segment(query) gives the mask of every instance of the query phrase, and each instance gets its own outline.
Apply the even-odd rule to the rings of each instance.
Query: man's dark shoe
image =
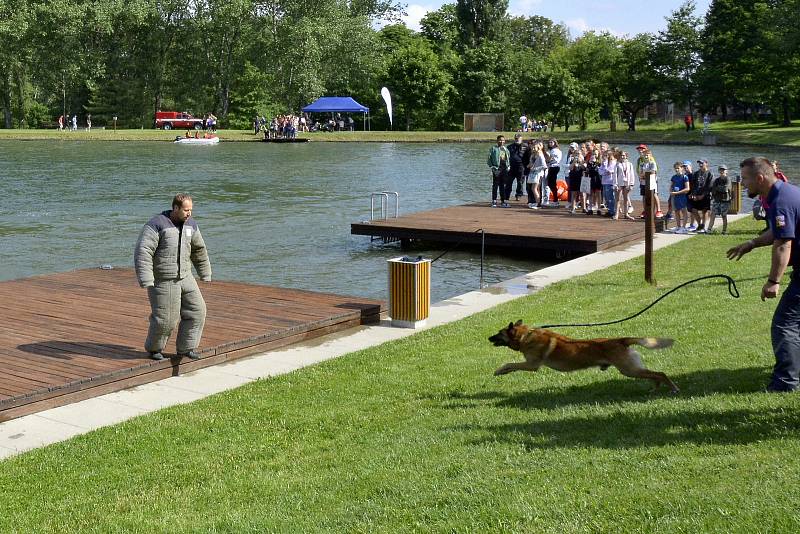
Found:
[[[150,352],[150,358],[157,361],[161,361],[165,359],[165,356],[160,352]]]
[[[187,357],[193,360],[199,360],[201,355],[194,351],[190,351],[187,353],[178,353],[179,358],[180,357]]]

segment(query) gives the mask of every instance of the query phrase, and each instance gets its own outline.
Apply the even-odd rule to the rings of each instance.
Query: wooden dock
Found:
[[[150,359],[142,346],[147,332],[149,309],[146,291],[139,288],[132,269],[87,269],[64,273],[0,282],[0,422],[54,407],[157,380],[360,325],[378,322],[385,306],[380,301],[250,284],[217,281],[200,286],[209,311],[197,361],[174,358],[158,362]],[[174,336],[165,352],[167,356],[174,355]]]
[[[510,200],[510,208],[492,208],[488,202],[461,205],[420,212],[393,218],[351,224],[351,234],[399,240],[405,244],[414,240],[444,243],[463,243],[467,245],[481,245],[481,234],[478,229],[485,229],[485,246],[512,249],[518,252],[543,253],[553,253],[559,256],[577,256],[595,252],[644,239],[645,228],[644,221],[637,218],[642,210],[642,203],[635,201],[633,214],[637,220],[612,220],[606,217],[580,213],[570,214],[562,202],[560,208],[544,208],[537,210],[529,209],[523,199],[519,201]],[[656,221],[656,231],[663,229],[663,221]]]

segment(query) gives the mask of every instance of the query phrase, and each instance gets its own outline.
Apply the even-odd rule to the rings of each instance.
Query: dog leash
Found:
[[[535,328],[577,327],[587,327],[612,325],[630,320],[642,314],[651,308],[660,301],[672,293],[683,287],[703,280],[717,278],[725,278],[728,282],[728,290],[730,295],[735,298],[739,298],[740,294],[734,280],[730,276],[722,274],[714,274],[690,280],[677,286],[658,298],[646,307],[633,315],[625,318],[613,321],[598,323],[568,324],[554,324],[539,326]]]

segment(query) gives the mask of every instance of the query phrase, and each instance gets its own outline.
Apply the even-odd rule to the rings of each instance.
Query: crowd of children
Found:
[[[682,234],[691,233],[713,233],[717,217],[722,218],[722,234],[727,233],[727,216],[732,200],[732,185],[726,165],[719,165],[715,177],[707,160],[696,160],[697,169],[691,161],[676,162],[673,166],[674,173],[670,179],[666,213],[663,212],[655,178],[658,172],[658,165],[650,148],[644,144],[637,145],[635,162],[629,153],[605,142],[596,143],[590,140],[582,143],[572,142],[564,156],[556,139],[523,141],[521,133],[516,133],[512,144],[506,146],[504,136],[500,135],[490,151],[487,163],[492,171],[492,207],[510,207],[509,202],[515,181],[517,201],[526,193],[529,208],[560,207],[560,200],[565,198],[568,212],[602,215],[611,219],[635,219],[631,202],[631,192],[638,184],[640,193],[643,197],[650,186],[655,187],[654,202],[655,217],[668,221],[674,219],[675,226],[665,231]],[[566,180],[560,182],[557,178],[563,163],[567,169]],[[565,183],[565,191],[558,187]]]

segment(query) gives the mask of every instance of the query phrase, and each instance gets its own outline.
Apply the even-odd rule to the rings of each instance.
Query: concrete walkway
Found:
[[[360,327],[282,349],[202,369],[198,371],[94,398],[26,416],[0,424],[0,459],[57,442],[169,406],[187,403],[264,378],[287,373],[300,368],[414,334],[417,330],[391,328],[387,320],[377,325]],[[603,269],[644,254],[642,242],[585,256],[512,279],[484,289],[471,292],[433,304],[426,328],[449,323],[539,290],[553,283]],[[654,249],[661,248],[694,236],[662,233],[655,236]],[[743,214],[729,217],[729,222],[749,215]]]

